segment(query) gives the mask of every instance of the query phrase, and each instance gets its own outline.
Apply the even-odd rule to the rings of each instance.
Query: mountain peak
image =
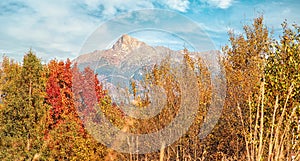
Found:
[[[113,46],[112,49],[115,50],[127,51],[131,51],[140,47],[147,44],[145,44],[145,43],[138,40],[137,39],[130,36],[126,34],[125,34],[121,36],[118,40]]]

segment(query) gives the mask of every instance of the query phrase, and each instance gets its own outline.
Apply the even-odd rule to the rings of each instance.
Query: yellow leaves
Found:
[[[137,91],[136,83],[133,79],[131,82],[131,87],[133,91],[134,99],[136,97]]]
[[[188,54],[186,50],[185,49],[184,59],[188,66],[193,70],[195,69],[194,66],[195,63],[192,59]]]

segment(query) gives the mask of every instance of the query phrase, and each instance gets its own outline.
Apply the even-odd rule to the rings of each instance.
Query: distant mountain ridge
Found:
[[[150,46],[145,43],[134,38],[128,35],[122,35],[110,49],[104,50],[97,50],[90,53],[85,54],[81,55],[74,60],[80,66],[85,66],[83,67],[89,66],[94,69],[95,69],[97,64],[100,65],[100,62],[106,63],[117,66],[122,64],[121,63],[123,62],[130,57],[134,55],[138,52],[144,56],[143,53],[146,53],[153,56],[159,54],[163,54],[163,52],[170,52],[171,50],[167,48],[159,46],[160,47],[154,47]]]
[[[129,78],[141,68],[148,65],[155,64],[159,63],[162,59],[169,55],[176,56],[174,57],[182,58],[184,53],[183,50],[175,51],[163,46],[150,46],[143,42],[139,40],[128,35],[122,35],[110,49],[104,50],[97,50],[87,54],[81,55],[74,60],[74,62],[77,62],[79,68],[82,69],[88,66],[96,71],[97,74],[101,77],[106,77],[109,82],[115,83],[110,78],[111,76],[115,77],[117,76],[118,78],[114,78],[114,81],[117,79]],[[201,55],[199,54],[208,54],[208,55],[212,52],[219,52],[217,51],[209,51],[207,52],[190,52],[190,57],[196,57]]]

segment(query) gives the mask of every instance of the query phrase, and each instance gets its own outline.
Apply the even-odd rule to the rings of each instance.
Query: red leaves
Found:
[[[51,106],[50,110],[49,111],[48,125],[50,129],[54,127],[62,112],[62,99],[61,92],[59,84],[59,77],[62,72],[61,70],[60,72],[59,64],[55,61],[51,61],[49,64],[50,75],[47,82],[46,91],[47,93],[46,100]]]
[[[64,62],[51,61],[48,66],[50,73],[49,72],[49,77],[47,82],[47,86],[46,90],[47,94],[46,101],[49,105],[51,105],[49,112],[49,114],[47,120],[48,126],[48,130],[51,130],[59,125],[59,124],[64,123],[64,120],[75,119],[75,121],[83,127],[76,110],[74,106],[74,99],[72,91],[72,78],[71,63],[68,59],[65,64]]]
[[[95,118],[96,116],[96,109],[99,109],[98,104],[99,103],[101,99],[103,99],[106,93],[102,88],[102,86],[99,82],[97,78],[97,75],[94,74],[94,71],[89,68],[85,68],[83,72],[80,72],[76,64],[75,64],[72,70],[73,72],[73,90],[75,97],[75,102],[76,106],[79,110],[81,113],[82,119],[86,120],[86,118],[90,117]]]
[[[103,89],[102,85],[100,84],[98,78],[97,79],[97,74],[95,74],[94,77],[95,91],[96,91],[97,101],[100,102],[102,98],[103,99],[107,93],[107,91]]]
[[[95,117],[96,113],[96,109],[99,101],[104,98],[106,92],[102,88],[94,72],[90,68],[86,68],[83,72],[80,72],[76,64],[71,68],[72,64],[69,59],[65,62],[52,61],[48,64],[49,72],[49,77],[47,82],[46,91],[47,92],[46,101],[50,106],[49,114],[47,120],[47,124],[48,128],[46,134],[47,138],[48,132],[64,123],[68,120],[72,120],[76,122],[82,128],[78,129],[81,133],[85,133],[83,127],[83,123],[79,117],[79,113],[82,119],[83,119],[87,116]]]

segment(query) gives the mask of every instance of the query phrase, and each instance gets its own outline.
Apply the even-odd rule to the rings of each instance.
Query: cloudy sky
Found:
[[[219,49],[228,42],[227,30],[232,29],[237,33],[242,32],[242,26],[245,24],[250,24],[255,17],[263,14],[268,28],[274,30],[276,36],[280,35],[281,31],[281,23],[286,19],[290,24],[295,23],[300,24],[300,19],[299,12],[300,4],[297,0],[291,1],[280,0],[276,1],[262,0],[245,1],[237,0],[141,0],[48,0],[50,1],[33,0],[1,0],[0,5],[0,53],[20,61],[25,52],[31,48],[44,62],[54,58],[59,59],[74,58],[81,54],[82,47],[95,31],[100,28],[107,31],[115,31],[114,28],[122,28],[125,23],[114,26],[105,25],[109,21],[128,13],[148,9],[158,9],[167,10],[185,17],[195,23],[189,26],[183,18],[173,19],[164,19],[157,15],[153,18],[153,15],[143,15],[143,22],[141,19],[140,25],[152,21],[156,23],[163,20],[165,24],[170,24],[169,30],[148,30],[150,29],[126,32],[130,35],[152,45],[163,45],[177,50],[188,45],[180,41],[172,32],[175,29],[183,29],[193,35],[193,29],[195,25],[204,31],[214,44],[215,48]],[[112,34],[112,39],[117,39],[122,30],[118,30],[117,34]],[[100,50],[110,46],[98,45]],[[96,36],[105,37],[107,33],[103,33]],[[133,22],[127,19],[127,24]]]

